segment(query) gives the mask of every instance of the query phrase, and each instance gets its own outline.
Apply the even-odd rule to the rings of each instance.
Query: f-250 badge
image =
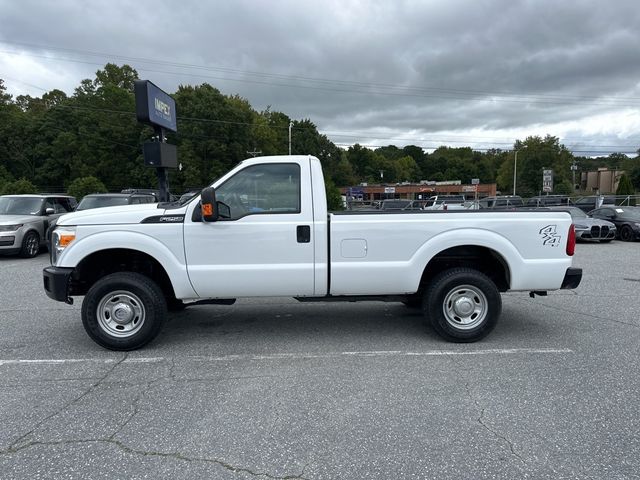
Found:
[[[555,225],[548,225],[540,230],[539,233],[542,237],[543,241],[543,245],[550,245],[548,246],[556,247],[560,245],[561,236],[557,234],[556,230],[557,226]]]

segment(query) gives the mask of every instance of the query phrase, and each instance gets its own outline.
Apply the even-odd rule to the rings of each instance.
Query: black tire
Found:
[[[40,248],[40,237],[36,231],[29,231],[24,235],[21,247],[19,254],[21,258],[32,258],[39,254]]]
[[[452,342],[463,343],[474,342],[480,340],[492,331],[496,325],[501,313],[502,304],[500,293],[491,279],[484,274],[476,270],[468,268],[453,268],[437,275],[431,283],[425,294],[423,309],[426,317],[436,332],[445,339]]]
[[[167,307],[163,292],[154,281],[141,274],[129,272],[118,272],[102,278],[89,289],[82,304],[82,319],[85,330],[96,343],[110,350],[126,351],[137,349],[147,344],[159,334],[167,319]]]
[[[627,225],[625,225],[621,228],[620,233],[620,239],[623,241],[628,242],[633,241],[634,237],[634,233],[631,227]]]

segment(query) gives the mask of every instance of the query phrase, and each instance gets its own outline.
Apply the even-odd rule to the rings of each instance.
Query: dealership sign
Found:
[[[177,131],[175,100],[168,94],[148,80],[135,80],[136,113],[138,121],[173,131]]]
[[[546,193],[552,192],[553,190],[553,170],[548,169],[544,169],[543,172],[543,178],[542,191]]]

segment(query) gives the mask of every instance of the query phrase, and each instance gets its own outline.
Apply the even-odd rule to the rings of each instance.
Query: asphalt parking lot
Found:
[[[80,323],[80,302],[70,306],[49,300],[42,289],[41,269],[49,262],[45,254],[29,260],[0,256],[0,479],[200,479],[244,479],[485,478],[640,479],[640,359],[640,243],[614,242],[610,244],[578,244],[574,265],[584,268],[583,282],[577,290],[551,293],[548,297],[532,299],[525,293],[505,294],[503,315],[497,329],[481,343],[462,345],[445,343],[423,323],[422,315],[395,303],[301,304],[292,299],[240,300],[233,306],[196,306],[173,316],[162,334],[145,349],[126,354],[106,351],[89,340]]]

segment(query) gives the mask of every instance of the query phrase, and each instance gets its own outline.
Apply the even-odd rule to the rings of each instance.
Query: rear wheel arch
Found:
[[[470,268],[480,272],[487,276],[496,286],[501,293],[509,290],[511,282],[511,273],[508,265],[503,256],[494,250],[487,247],[472,245],[465,245],[463,246],[451,247],[440,252],[431,258],[423,271],[420,282],[419,294],[422,294],[428,287],[432,279],[433,279],[442,272],[454,268]]]

